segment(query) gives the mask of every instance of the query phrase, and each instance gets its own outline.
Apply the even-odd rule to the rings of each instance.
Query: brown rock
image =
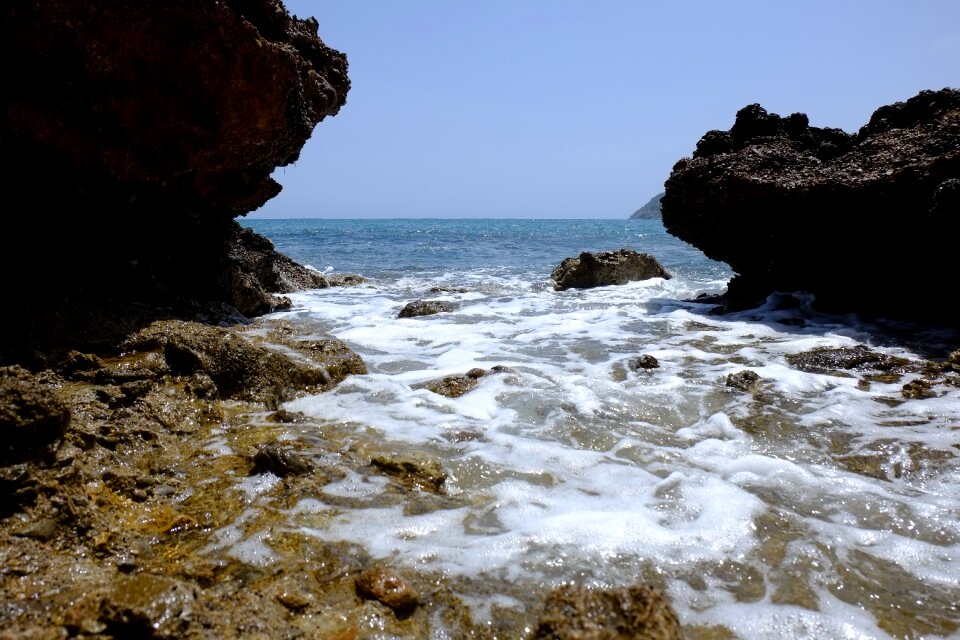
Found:
[[[112,635],[121,635],[125,637],[178,638],[191,619],[196,596],[193,589],[184,583],[164,577],[146,574],[137,574],[132,576],[116,575],[113,589],[106,597],[101,606],[101,620],[113,629]]]
[[[613,589],[602,590],[573,585],[564,585],[552,591],[547,598],[545,609],[533,637],[536,640],[677,640],[681,638],[679,621],[670,603],[656,590],[649,586],[637,585]]]
[[[726,378],[726,386],[746,392],[751,392],[757,389],[760,385],[762,381],[759,375],[755,372],[748,370],[745,370],[729,374]]]
[[[406,579],[391,568],[376,567],[365,571],[355,581],[357,593],[361,598],[376,600],[384,604],[394,611],[399,616],[406,616],[412,613],[420,604],[420,597],[418,593]]]
[[[309,459],[293,451],[273,445],[261,445],[253,457],[253,467],[250,472],[250,476],[268,472],[280,477],[303,475],[310,473],[313,469],[313,464]]]
[[[408,488],[426,491],[442,495],[446,493],[444,485],[448,475],[437,460],[418,455],[397,455],[390,456],[376,456],[371,461],[371,465],[383,473],[396,479],[402,485]]]
[[[156,322],[130,338],[125,345],[130,350],[148,350],[162,348],[166,362],[171,372],[177,375],[194,376],[200,372],[210,377],[222,397],[265,402],[272,406],[301,391],[328,389],[351,373],[367,373],[361,358],[335,339],[299,343],[291,341],[310,357],[302,362],[284,353],[256,343],[239,332],[192,322],[170,320]]]
[[[902,396],[907,399],[924,399],[936,397],[937,393],[933,388],[933,382],[921,379],[917,379],[903,385],[902,390]]]
[[[60,438],[70,420],[70,411],[51,386],[40,382],[37,377],[19,366],[0,367],[0,465],[33,459],[49,451],[52,444]]]
[[[486,376],[487,372],[480,368],[473,368],[464,375],[452,375],[436,380],[421,384],[413,385],[412,388],[425,388],[435,393],[451,398],[456,398],[462,396],[476,387],[480,378]]]

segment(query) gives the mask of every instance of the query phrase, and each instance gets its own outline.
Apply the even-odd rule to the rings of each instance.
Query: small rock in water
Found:
[[[511,371],[506,367],[501,365],[495,365],[489,372],[479,367],[471,369],[462,375],[453,375],[424,383],[412,385],[414,389],[424,388],[443,396],[451,398],[456,398],[462,396],[476,387],[479,379],[491,373],[503,373]]]
[[[746,392],[751,392],[757,389],[761,382],[760,376],[755,372],[748,370],[745,370],[730,374],[726,378],[726,386],[731,387]]]
[[[452,312],[455,308],[454,304],[446,301],[416,300],[405,305],[398,315],[398,318],[407,318],[431,315],[443,312]]]
[[[418,593],[407,580],[392,569],[381,567],[376,567],[365,571],[356,579],[355,584],[358,595],[362,598],[376,600],[382,603],[394,611],[397,615],[402,617],[411,614],[420,604],[420,598]]]
[[[365,282],[367,280],[363,276],[356,274],[330,274],[325,277],[330,287],[341,287],[356,286]]]
[[[268,472],[280,477],[303,475],[310,473],[313,469],[312,463],[306,458],[296,453],[270,445],[262,445],[253,457],[254,466],[249,475],[256,475]]]
[[[631,359],[628,363],[629,367],[634,370],[648,370],[661,367],[658,361],[654,356],[647,354]]]
[[[635,585],[619,588],[603,590],[574,585],[565,585],[555,589],[548,595],[544,611],[533,636],[534,640],[676,640],[681,638],[679,620],[670,603],[654,588],[644,585]]]
[[[937,393],[933,389],[933,384],[926,380],[919,379],[906,383],[902,388],[902,394],[905,399],[924,399],[936,397]]]
[[[447,476],[440,463],[436,460],[419,456],[394,455],[373,457],[370,464],[383,473],[394,478],[407,488],[423,490],[442,495],[446,493],[444,486]]]

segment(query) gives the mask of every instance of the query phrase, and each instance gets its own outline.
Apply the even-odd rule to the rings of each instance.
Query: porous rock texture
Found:
[[[297,286],[322,286],[322,277],[276,255],[270,242],[240,228],[234,218],[256,209],[281,190],[271,176],[275,168],[294,162],[317,122],[341,109],[349,87],[346,56],[325,46],[317,36],[317,21],[292,18],[279,0],[177,0],[42,2],[9,0],[0,9],[0,152],[6,160],[0,176],[0,205],[6,227],[0,252],[4,284],[0,291],[6,326],[0,334],[0,361],[43,356],[66,345],[99,347],[159,317],[229,316],[262,313],[285,304],[271,293],[288,291]]]
[[[639,584],[604,590],[571,584],[566,584],[555,589],[547,598],[544,611],[533,636],[534,640],[677,640],[681,637],[679,621],[673,608],[660,592],[651,586]]]
[[[906,101],[879,108],[857,134],[809,126],[807,115],[796,113],[783,118],[754,104],[740,110],[730,131],[711,131],[703,136],[691,158],[681,159],[672,169],[662,201],[663,222],[669,233],[700,248],[708,257],[728,263],[737,274],[729,284],[726,300],[728,308],[750,308],[775,291],[806,291],[815,294],[817,305],[823,309],[909,319],[954,321],[945,310],[942,296],[953,288],[955,265],[953,246],[960,221],[960,91],[951,88],[922,92]]]

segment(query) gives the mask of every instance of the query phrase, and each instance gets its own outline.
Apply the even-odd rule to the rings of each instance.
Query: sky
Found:
[[[779,115],[806,112],[812,125],[856,132],[879,106],[908,99],[923,89],[960,88],[960,0],[669,0],[284,0],[289,12],[300,17],[316,16],[322,41],[347,55],[352,87],[339,114],[321,121],[296,162],[273,173],[284,190],[249,218],[625,218],[661,191],[674,163],[690,154],[706,130],[731,128],[737,110],[754,102]]]

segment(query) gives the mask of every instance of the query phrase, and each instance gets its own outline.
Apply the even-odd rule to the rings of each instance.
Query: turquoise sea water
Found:
[[[726,265],[706,259],[699,250],[667,234],[660,222],[655,220],[586,219],[582,220],[424,219],[385,219],[363,220],[319,219],[263,219],[242,221],[248,226],[272,239],[279,250],[297,261],[321,270],[331,269],[337,272],[359,273],[368,277],[392,279],[414,274],[422,275],[485,270],[505,275],[509,273],[527,276],[547,275],[565,257],[578,255],[582,251],[613,250],[626,247],[653,255],[669,270],[712,279],[730,277]]]

